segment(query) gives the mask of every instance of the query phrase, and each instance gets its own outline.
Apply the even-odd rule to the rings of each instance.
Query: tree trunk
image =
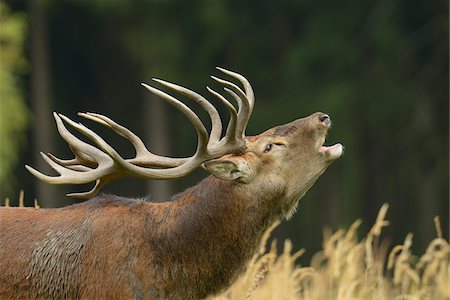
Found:
[[[169,137],[170,133],[167,110],[163,101],[156,96],[146,91],[144,98],[144,105],[143,116],[146,132],[145,142],[149,149],[156,154],[167,156],[170,155],[170,141]],[[147,192],[151,195],[151,200],[156,202],[169,200],[173,192],[173,186],[172,181],[166,180],[149,180],[147,183]]]
[[[50,64],[49,59],[47,22],[45,8],[41,1],[30,1],[30,33],[31,37],[30,52],[32,69],[31,72],[31,106],[33,114],[32,125],[32,148],[36,149],[34,159],[34,165],[40,171],[51,173],[50,169],[39,154],[40,151],[47,152],[54,150],[53,144],[52,133],[54,129],[52,122],[52,110],[50,72]],[[55,193],[53,188],[40,180],[36,179],[36,196],[42,206],[47,207],[57,206]]]

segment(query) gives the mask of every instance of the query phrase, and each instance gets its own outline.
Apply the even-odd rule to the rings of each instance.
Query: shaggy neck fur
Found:
[[[260,202],[273,202],[273,199],[254,199],[252,192],[245,189],[245,185],[220,180],[210,176],[201,183],[176,196],[159,217],[166,220],[170,220],[165,228],[160,228],[161,238],[165,236],[164,242],[151,245],[151,252],[161,255],[157,261],[170,267],[158,275],[159,279],[163,281],[166,289],[158,292],[161,297],[190,299],[202,298],[212,293],[216,293],[231,283],[245,266],[246,261],[252,256],[263,233],[276,219],[273,208]],[[148,230],[150,235],[156,231],[152,225]],[[149,218],[155,218],[151,209]],[[179,288],[180,281],[185,287]]]

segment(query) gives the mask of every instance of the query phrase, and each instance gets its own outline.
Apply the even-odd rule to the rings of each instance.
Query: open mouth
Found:
[[[319,149],[320,152],[327,156],[330,160],[334,160],[339,158],[343,153],[344,147],[339,143],[338,143],[331,146],[321,146]]]
[[[340,157],[343,153],[344,147],[339,143],[336,144],[331,146],[324,146],[326,134],[323,138],[320,148],[319,147],[319,152],[327,156],[329,160],[334,160]],[[319,122],[326,127],[326,132],[327,132],[331,125],[331,120],[329,116],[330,115],[324,114],[319,117]]]
[[[324,145],[325,141],[325,137],[324,137],[322,142],[322,146],[320,146],[319,151],[321,153],[326,156],[330,160],[335,160],[339,158],[343,153],[344,151],[344,146],[343,148],[342,144],[338,143],[331,146],[326,146]]]

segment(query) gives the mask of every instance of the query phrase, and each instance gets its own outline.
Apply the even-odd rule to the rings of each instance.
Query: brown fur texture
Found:
[[[219,159],[205,167],[218,177],[211,176],[165,203],[154,203],[108,195],[99,196],[86,202],[62,208],[51,209],[18,208],[0,207],[0,299],[63,299],[199,299],[218,292],[230,285],[241,271],[254,252],[263,233],[274,221],[289,214],[300,198],[332,161],[317,150],[323,142],[328,127],[318,121],[318,113],[309,117],[275,128],[255,137],[249,138],[245,153]],[[274,144],[273,149],[267,150],[270,143]]]

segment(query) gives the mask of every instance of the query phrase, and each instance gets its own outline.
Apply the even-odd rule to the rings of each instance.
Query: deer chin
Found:
[[[327,156],[327,158],[331,161],[333,161],[337,159],[342,155],[344,151],[344,147],[339,143],[336,144],[331,146],[322,146],[319,148],[319,152]]]

